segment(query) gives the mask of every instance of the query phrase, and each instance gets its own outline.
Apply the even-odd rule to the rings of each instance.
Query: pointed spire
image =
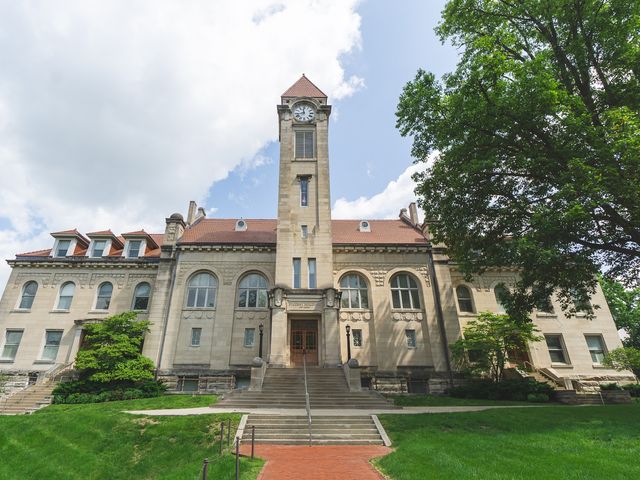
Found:
[[[321,98],[325,99],[328,97],[321,90],[306,77],[304,72],[301,77],[288,89],[280,97],[300,97]]]

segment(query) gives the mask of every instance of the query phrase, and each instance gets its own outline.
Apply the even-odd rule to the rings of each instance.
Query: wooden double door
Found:
[[[306,353],[306,360],[307,366],[317,366],[319,362],[318,351],[318,320],[291,320],[290,356],[292,366],[303,366],[303,354]]]

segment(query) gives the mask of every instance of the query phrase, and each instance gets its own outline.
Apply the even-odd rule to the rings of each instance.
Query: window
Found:
[[[112,283],[106,282],[100,285],[98,289],[98,293],[96,301],[95,310],[108,310],[110,304],[113,288]]]
[[[293,288],[301,288],[301,259],[299,258],[293,258]]]
[[[255,343],[255,328],[245,328],[244,333],[244,346],[247,347],[253,347]]]
[[[3,346],[2,354],[0,358],[4,360],[9,360],[13,361],[16,356],[18,348],[20,344],[23,333],[23,330],[6,330],[4,348]]]
[[[300,205],[304,207],[308,206],[308,199],[309,181],[309,177],[300,177]]]
[[[142,241],[140,240],[130,240],[128,243],[127,258],[136,258],[140,256],[141,251]]]
[[[72,302],[75,290],[75,284],[72,282],[67,282],[62,285],[60,289],[57,307],[58,310],[69,310]]]
[[[19,306],[20,309],[31,309],[33,304],[38,287],[38,283],[34,281],[30,281],[25,284],[23,288],[21,300]]]
[[[359,231],[362,232],[369,232],[371,231],[370,224],[368,221],[366,221],[362,220],[364,221],[360,221],[359,227]]]
[[[149,300],[151,288],[149,283],[144,282],[137,285],[134,291],[132,306],[132,310],[136,310],[145,311],[148,309]]]
[[[362,309],[368,309],[368,294],[367,285],[363,277],[357,274],[346,274],[340,281],[340,288],[342,292],[341,301],[341,308]]]
[[[201,338],[202,328],[192,328],[191,331],[191,346],[195,347],[199,347],[201,344]]]
[[[59,330],[47,330],[45,334],[45,343],[42,354],[42,360],[50,361],[54,362],[56,359],[61,341],[62,337],[63,331]]]
[[[295,133],[295,158],[314,158],[314,132],[311,130],[297,130]]]
[[[241,219],[239,220],[237,220],[235,227],[235,231],[246,231],[247,229],[247,224],[245,220]]]
[[[68,253],[70,247],[71,241],[69,240],[58,240],[56,246],[55,257],[66,257]]]
[[[238,307],[243,308],[266,308],[268,296],[267,293],[267,281],[262,275],[253,273],[243,277],[239,284],[238,303]]]
[[[576,289],[571,289],[570,294],[575,307],[576,312],[587,312],[592,307],[587,297],[583,297]]]
[[[561,335],[545,335],[545,337],[549,353],[552,363],[568,363],[565,353],[562,341]]]
[[[188,283],[187,296],[187,307],[192,308],[214,308],[215,306],[217,283],[216,278],[211,274],[203,272],[192,277]]]
[[[458,299],[459,310],[462,312],[473,313],[474,311],[473,306],[473,302],[471,294],[469,288],[463,285],[459,285],[456,289],[456,295]]]
[[[301,225],[301,238],[306,239],[308,236],[308,226],[306,225]]]
[[[309,258],[308,261],[308,288],[316,288],[317,284],[316,260],[315,258],[314,258]]]
[[[95,240],[92,242],[91,257],[102,257],[104,254],[106,247],[107,241],[105,240]]]
[[[498,313],[505,313],[506,309],[502,299],[505,298],[508,293],[508,291],[504,284],[498,284],[494,289],[494,295],[496,300]]]
[[[199,379],[196,377],[188,377],[184,376],[179,378],[177,388],[178,391],[187,392],[199,392]]]
[[[351,333],[352,335],[352,342],[354,347],[362,347],[362,330],[360,329],[352,329]]]
[[[416,334],[415,330],[411,329],[406,329],[405,331],[407,346],[409,348],[416,348],[417,346]]]
[[[393,308],[402,309],[416,309],[420,308],[420,303],[419,299],[418,286],[414,278],[407,274],[396,274],[391,281],[391,285]]]
[[[605,355],[605,351],[603,339],[600,335],[589,335],[585,337],[588,348],[591,355],[592,361],[595,364],[602,364]]]

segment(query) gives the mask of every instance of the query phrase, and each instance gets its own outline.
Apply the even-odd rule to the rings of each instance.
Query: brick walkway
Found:
[[[262,445],[256,445],[255,455],[267,461],[257,480],[380,480],[384,478],[368,463],[370,459],[387,455],[393,449],[382,446],[310,446]],[[241,445],[241,454],[250,455],[250,445]]]

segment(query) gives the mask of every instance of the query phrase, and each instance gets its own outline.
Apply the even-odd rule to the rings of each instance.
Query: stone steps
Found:
[[[0,414],[7,415],[14,415],[31,413],[45,406],[51,404],[53,398],[51,394],[57,384],[48,384],[46,385],[33,385],[21,391],[16,392],[5,400],[0,401]]]
[[[311,444],[316,445],[379,445],[383,444],[382,438],[371,416],[312,416],[311,435]],[[252,415],[248,416],[242,437],[242,443],[250,443],[252,438],[252,427],[255,427],[255,443],[260,444],[309,445],[309,439],[307,416]]]

